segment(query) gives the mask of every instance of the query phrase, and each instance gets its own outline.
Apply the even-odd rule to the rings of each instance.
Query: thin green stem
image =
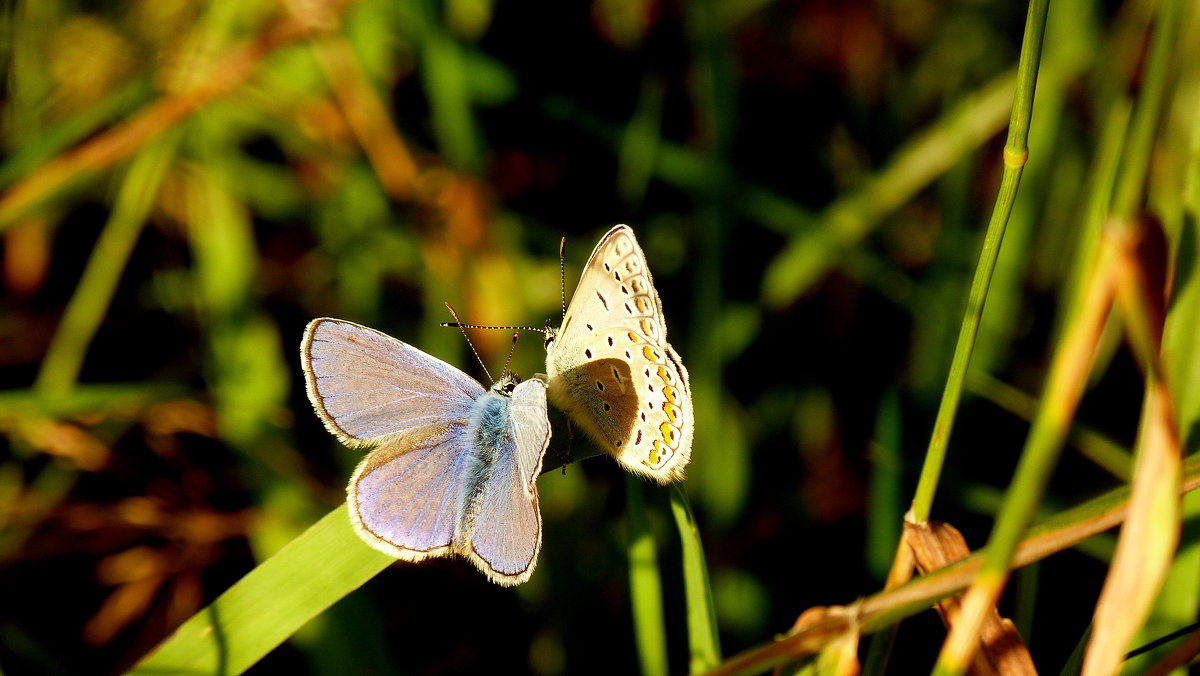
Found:
[[[971,288],[966,312],[960,330],[950,370],[936,419],[909,518],[921,524],[928,520],[944,461],[949,440],[986,300],[988,288],[994,271],[1004,234],[1015,200],[1022,172],[1028,156],[1028,136],[1046,21],[1049,0],[1034,0],[1029,5],[1024,40],[1018,67],[1017,83],[1004,155],[1004,170],[998,197],[989,224]]]
[[[1101,241],[1099,254],[1088,283],[1081,291],[1084,297],[1079,314],[1071,317],[1055,354],[1041,404],[986,548],[984,560],[974,582],[963,597],[961,614],[947,638],[934,673],[940,676],[954,676],[964,672],[977,645],[979,628],[1005,586],[1016,549],[1033,516],[1067,436],[1073,416],[1087,380],[1101,332],[1113,302],[1119,267],[1127,245],[1122,231],[1112,232]],[[1151,102],[1138,101],[1135,107],[1132,137],[1126,147],[1127,155],[1140,169],[1138,175],[1124,174],[1118,184],[1113,214],[1118,221],[1128,221],[1140,203],[1149,151],[1161,114],[1165,83],[1175,39],[1179,4],[1173,0],[1159,6],[1150,58],[1146,68],[1147,79],[1162,81],[1156,85],[1148,82],[1144,94]]]

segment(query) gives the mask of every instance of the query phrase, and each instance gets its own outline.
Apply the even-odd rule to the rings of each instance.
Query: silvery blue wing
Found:
[[[512,586],[527,581],[534,568],[542,539],[536,484],[550,435],[544,382],[536,379],[524,382],[508,374],[488,390],[456,368],[378,331],[341,320],[322,318],[308,324],[301,349],[309,399],[327,428],[349,446],[376,446],[358,466],[348,486],[348,506],[355,531],[372,547],[409,562],[457,553],[468,558],[495,583]]]

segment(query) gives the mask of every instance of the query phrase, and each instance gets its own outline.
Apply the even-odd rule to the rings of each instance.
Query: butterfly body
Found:
[[[680,357],[666,341],[666,329],[661,307],[644,255],[627,225],[612,228],[598,243],[585,267],[560,329],[547,332],[547,366],[549,398],[628,470],[664,483],[681,479],[689,459],[694,425],[688,376]]]
[[[326,426],[347,444],[376,446],[356,468],[348,487],[348,505],[354,530],[371,546],[407,562],[456,553],[469,559],[494,582],[510,586],[526,581],[534,569],[541,542],[541,520],[535,483],[551,433],[546,415],[546,386],[538,379],[521,382],[513,375],[505,376],[488,390],[455,368],[400,341],[357,324],[327,318],[314,320],[307,329],[301,351],[310,398]]]

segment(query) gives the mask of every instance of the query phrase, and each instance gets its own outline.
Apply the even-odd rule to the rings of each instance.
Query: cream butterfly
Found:
[[[677,352],[666,341],[666,328],[659,299],[643,253],[628,225],[618,225],[602,237],[590,256],[560,328],[546,330],[548,396],[626,469],[665,484],[682,479],[690,457],[694,423],[688,374]]]

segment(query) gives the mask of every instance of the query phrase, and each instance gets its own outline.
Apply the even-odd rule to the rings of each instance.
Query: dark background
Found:
[[[675,345],[691,371],[698,427],[686,487],[701,527],[725,656],[771,640],[809,606],[848,603],[881,588],[923,457],[1002,164],[1000,155],[1024,21],[1024,3],[980,0],[509,3],[366,0],[327,8],[329,29],[254,51],[240,77],[231,55],[313,15],[302,3],[19,0],[4,6],[3,200],[32,183],[37,206],[1,217],[4,282],[0,310],[0,664],[5,673],[111,673],[127,667],[172,629],[337,504],[361,452],[342,448],[321,426],[305,397],[297,350],[307,321],[329,315],[373,326],[484,378],[441,304],[450,301],[468,322],[541,326],[560,317],[558,242],[564,236],[567,294],[596,239],[614,223],[632,224],[647,255]],[[595,457],[539,480],[545,532],[539,567],[527,585],[498,588],[459,559],[393,565],[254,667],[253,673],[453,673],[500,667],[541,674],[633,671],[637,668],[626,565],[626,479],[613,461]],[[1027,418],[1004,407],[1006,384],[1030,401],[1040,390],[1079,242],[1086,239],[1089,174],[1106,120],[1140,63],[1145,17],[1132,5],[1065,0],[1052,5],[1027,170],[995,280],[934,513],[981,546],[1028,429]],[[1088,625],[1112,539],[1101,539],[1017,574],[1001,609],[1016,620],[1041,670],[1056,672]],[[1078,421],[1123,446],[1132,445],[1141,399],[1141,375],[1122,343],[1108,340]],[[644,487],[657,540],[673,674],[688,664],[678,542],[664,490]],[[163,127],[92,171],[68,161],[63,189],[38,187],[48,161],[145,113]],[[1051,485],[1047,509],[1072,505],[1117,483],[1069,447]],[[933,612],[904,623],[892,655],[895,674],[931,667],[943,633]],[[174,120],[154,106],[225,73],[235,83]],[[524,376],[545,370],[540,336],[527,333],[518,346],[513,369]],[[503,364],[509,335],[502,331],[472,334],[488,369]],[[947,131],[951,149],[924,143],[927,130]],[[948,123],[964,105],[979,133]],[[786,281],[801,259],[815,263],[811,277]],[[391,165],[400,138],[413,159]],[[96,321],[63,319],[90,307]],[[848,236],[838,214],[860,226]]]

